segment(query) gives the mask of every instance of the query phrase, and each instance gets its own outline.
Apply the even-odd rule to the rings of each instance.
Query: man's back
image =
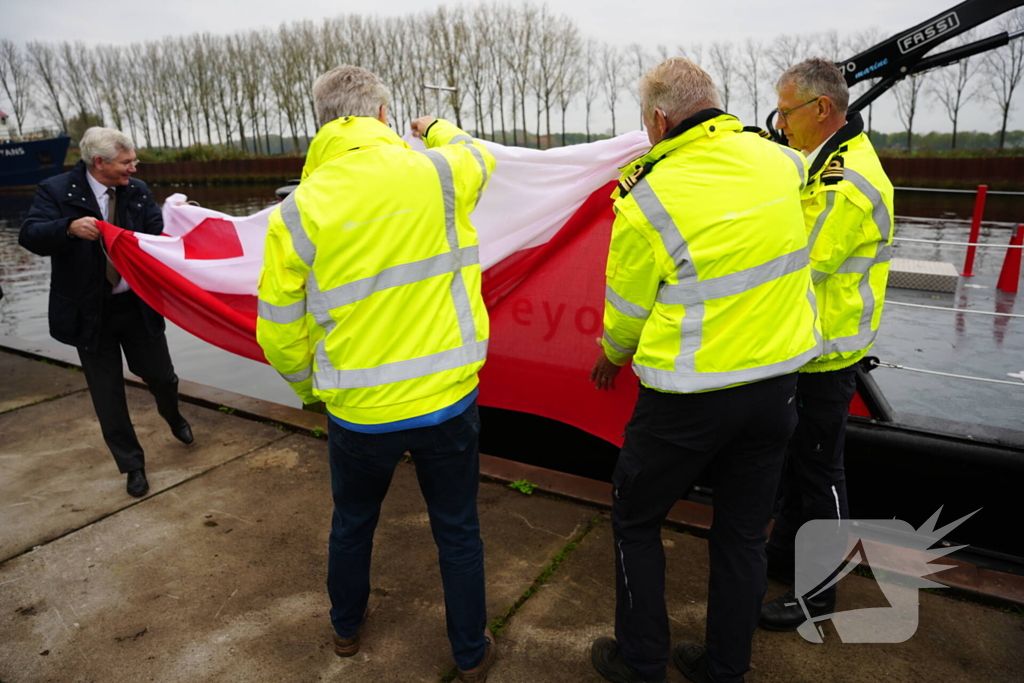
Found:
[[[801,158],[754,135],[741,133],[738,121],[726,115],[705,120],[675,138],[660,142],[649,156],[659,159],[650,172],[615,206],[629,228],[618,222],[618,234],[635,230],[644,238],[653,254],[654,274],[659,283],[654,301],[646,302],[618,293],[652,313],[646,320],[635,356],[637,371],[646,386],[669,391],[704,391],[794,371],[817,353],[806,249],[799,195],[805,169]],[[614,235],[609,271],[616,269],[616,239]],[[649,281],[640,287],[651,292]]]
[[[481,296],[476,233],[468,218],[495,162],[487,150],[447,122],[438,121],[427,135],[428,145],[452,143],[426,153],[414,152],[380,122],[366,117],[345,117],[325,126],[312,144],[302,184],[271,218],[267,245],[268,257],[284,264],[284,269],[265,270],[260,285],[261,303],[266,302],[257,331],[270,359],[278,324],[299,324],[300,320],[276,315],[273,307],[293,306],[304,288],[308,345],[303,355],[313,354],[315,395],[326,402],[333,415],[349,423],[376,424],[413,418],[453,404],[474,389],[485,356],[489,327]],[[288,349],[282,349],[280,361],[288,361]]]

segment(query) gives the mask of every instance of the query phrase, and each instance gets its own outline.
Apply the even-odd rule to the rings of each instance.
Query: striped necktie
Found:
[[[106,222],[112,225],[117,225],[116,218],[116,194],[114,188],[107,188],[106,193],[108,198],[107,207],[107,218]],[[111,285],[116,287],[122,278],[107,255],[106,264],[106,278]]]

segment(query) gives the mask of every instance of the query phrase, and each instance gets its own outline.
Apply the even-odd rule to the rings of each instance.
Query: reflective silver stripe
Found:
[[[848,257],[839,267],[835,272],[847,274],[856,273],[862,274],[867,273],[870,268],[877,264],[891,261],[891,249],[888,245],[884,245],[879,248],[877,257]]]
[[[824,354],[839,353],[850,353],[866,349],[868,346],[874,342],[877,332],[873,330],[869,330],[866,332],[861,332],[857,334],[828,340],[824,341]]]
[[[298,383],[310,378],[313,374],[312,366],[308,366],[297,373],[289,374],[283,373],[279,373],[283,379],[290,383]]]
[[[314,245],[309,238],[303,226],[301,217],[296,202],[294,191],[282,203],[280,209],[280,215],[291,237],[293,247],[300,258],[308,267],[312,268],[316,250]]]
[[[819,284],[830,276],[830,274],[824,271],[819,270],[811,268],[811,274],[812,282],[815,284]]]
[[[328,306],[325,304],[323,295],[319,287],[318,282],[312,270],[307,274],[306,291],[306,298],[308,305],[308,310],[314,317],[315,322],[329,333],[334,326],[334,322],[329,313]]]
[[[456,202],[454,181],[450,164],[447,158],[437,150],[428,150],[425,154],[434,165],[440,179],[445,213],[446,235],[449,246],[453,251],[459,247],[456,223]]]
[[[669,305],[681,304],[687,306],[710,300],[732,296],[748,291],[805,268],[809,263],[807,251],[802,248],[773,259],[755,267],[704,280],[689,279],[678,284],[663,285],[658,293],[657,302]]]
[[[616,310],[626,316],[638,319],[646,320],[650,316],[651,311],[628,301],[615,292],[610,285],[606,285],[606,301]]]
[[[357,302],[366,298],[375,293],[394,287],[410,284],[448,273],[456,272],[466,266],[479,264],[479,247],[474,245],[459,250],[446,252],[429,258],[384,269],[375,275],[357,280],[325,291],[318,303],[327,309],[331,309]]]
[[[819,347],[816,343],[815,347],[793,358],[772,364],[752,368],[721,372],[704,372],[696,373],[691,370],[684,372],[679,370],[671,371],[652,368],[634,363],[634,367],[640,379],[646,385],[659,390],[687,393],[724,388],[730,385],[755,381],[783,375],[796,371],[819,354]]]
[[[473,143],[473,137],[466,134],[458,134],[451,139],[448,144],[455,144],[463,142]]]
[[[372,368],[344,370],[337,370],[329,365],[319,364],[314,377],[314,386],[319,390],[338,390],[373,387],[418,378],[484,361],[486,357],[487,339],[441,352],[413,359],[389,363]]]
[[[801,190],[806,184],[806,171],[803,157],[796,151],[784,146],[779,145],[779,149],[783,152],[794,162],[797,167],[800,180]]]
[[[813,254],[813,249],[823,226],[834,206],[836,193],[834,191],[826,192],[826,205],[822,212],[818,215],[812,230],[808,238],[808,252]]]
[[[643,178],[633,187],[630,194],[651,225],[655,228],[662,240],[664,247],[677,266],[677,281],[696,280],[697,274],[690,258],[688,247],[674,221],[651,188],[647,179]],[[694,372],[695,354],[702,344],[702,326],[705,308],[702,303],[687,307],[680,326],[680,350],[675,361],[675,367],[681,372]]]
[[[258,302],[258,314],[259,318],[272,322],[280,324],[289,324],[303,319],[306,313],[306,303],[305,299],[283,306],[275,305],[260,299]]]
[[[467,147],[475,157],[481,169],[481,181],[478,189],[477,196],[474,206],[478,205],[487,182],[489,174],[481,152],[475,145],[468,145]]]
[[[603,333],[603,338],[612,348],[621,353],[629,355],[635,353],[636,349],[635,348],[631,349],[622,346],[615,342],[607,332]]]
[[[848,180],[862,192],[872,205],[872,218],[880,230],[882,243],[888,243],[892,222],[888,209],[884,202],[880,192],[864,176],[847,167],[844,171],[844,179]]]
[[[446,233],[449,247],[453,252],[459,250],[459,245],[456,218],[456,202],[455,187],[450,164],[447,158],[435,150],[430,150],[425,153],[435,166],[441,183],[445,211]],[[461,270],[454,271],[451,287],[451,294],[464,346],[476,341],[476,328],[468,292]]]

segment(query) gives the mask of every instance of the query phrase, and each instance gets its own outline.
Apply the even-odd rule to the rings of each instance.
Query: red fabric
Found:
[[[519,252],[484,272],[483,291],[490,312],[491,330],[487,361],[481,373],[479,400],[481,405],[524,412],[550,418],[576,427],[620,446],[624,427],[630,416],[638,391],[638,379],[629,367],[624,368],[617,379],[615,391],[599,392],[589,380],[590,371],[600,351],[596,341],[602,335],[605,280],[604,272],[613,220],[610,195],[614,182],[594,193],[547,244]]]
[[[207,218],[183,237],[185,259],[210,260],[242,257],[244,253],[234,224],[227,220],[215,218]]]
[[[266,362],[264,354],[256,341],[255,331],[256,313],[256,297],[212,293],[202,289],[141,249],[135,233],[121,229],[101,221],[97,221],[111,259],[119,272],[138,295],[159,313],[192,334],[220,348],[257,361]]]

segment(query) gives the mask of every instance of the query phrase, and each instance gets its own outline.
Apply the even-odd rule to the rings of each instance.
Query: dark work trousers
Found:
[[[648,679],[664,678],[671,648],[668,618],[664,596],[665,561],[660,528],[673,504],[688,493],[698,476],[707,469],[713,486],[714,518],[709,538],[710,569],[706,632],[707,661],[716,680],[725,683],[741,681],[750,664],[752,638],[767,585],[765,545],[786,444],[796,424],[794,395],[797,379],[793,374],[731,388],[694,394],[668,394],[642,387],[613,476],[614,495],[612,513],[616,562],[616,637],[626,661]]]
[[[153,338],[147,333],[136,293],[129,292],[107,296],[98,347],[95,351],[77,350],[104,438],[122,474],[145,467],[144,452],[138,440],[128,411],[123,374],[122,349],[130,371],[144,380],[156,400],[158,413],[170,424],[180,419],[178,404],[178,382],[169,353],[165,335]]]
[[[482,663],[486,645],[484,633],[487,623],[482,540],[477,511],[477,496],[479,485],[479,439],[480,421],[476,401],[461,414],[437,425],[378,434],[354,432],[329,419],[328,443],[334,505],[329,547],[327,584],[332,606],[329,614],[338,637],[353,638],[362,623],[370,592],[370,572],[373,538],[383,500],[389,488],[395,468],[405,452],[411,453],[438,554],[444,596],[448,638],[457,667],[467,671]]]
[[[848,505],[844,464],[844,443],[850,402],[856,389],[856,374],[854,366],[840,370],[820,373],[800,373],[797,388],[797,404],[798,424],[787,450],[787,458],[780,485],[774,525],[767,548],[770,572],[773,577],[788,583],[794,581],[795,541],[797,532],[804,523],[814,519],[848,519]],[[835,564],[843,558],[821,558],[822,562]]]

